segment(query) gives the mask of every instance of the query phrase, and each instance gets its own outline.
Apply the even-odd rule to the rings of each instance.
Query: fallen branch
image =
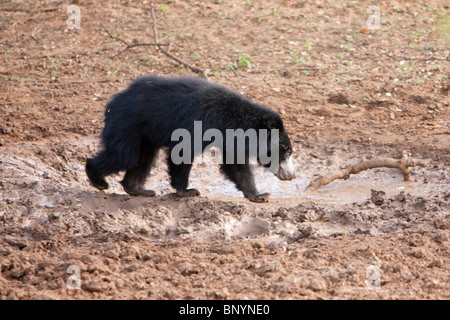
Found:
[[[355,165],[350,165],[338,171],[333,172],[325,176],[320,176],[311,181],[307,189],[310,190],[315,190],[324,185],[328,184],[337,179],[348,179],[351,174],[357,174],[365,170],[384,167],[391,168],[399,168],[403,174],[405,182],[411,180],[409,168],[417,166],[425,167],[429,164],[430,160],[426,160],[409,158],[406,152],[403,150],[401,159],[383,158],[368,160],[364,159]]]
[[[127,47],[123,50],[127,50],[134,47],[143,46],[167,46],[170,44],[160,43],[135,43],[131,44],[128,42],[122,39],[111,34],[111,33],[101,22],[100,24],[105,30],[108,34],[110,38],[117,40],[125,44],[126,46]]]
[[[121,38],[114,36],[101,22],[100,24],[105,30],[109,36],[111,38],[121,42],[127,47],[116,55],[117,56],[124,51],[134,47],[143,46],[157,46],[158,50],[171,59],[184,66],[194,72],[200,74],[203,78],[207,78],[208,71],[203,70],[199,68],[193,66],[175,56],[163,48],[163,46],[169,46],[170,44],[163,43],[159,43],[158,38],[156,26],[156,20],[154,12],[154,7],[151,3],[151,15],[153,23],[152,28],[154,35],[154,43],[131,43]]]
[[[159,50],[164,54],[171,59],[184,66],[188,68],[195,73],[196,73],[200,74],[203,78],[207,78],[207,71],[201,69],[196,67],[192,66],[184,61],[176,57],[167,51],[159,45],[156,45]],[[153,22],[152,30],[153,29],[155,43],[158,43],[158,39],[156,25],[156,19],[154,13],[154,7],[152,3],[151,6],[151,15]]]
[[[17,8],[0,8],[0,11],[13,12],[31,12],[35,11],[33,9]],[[36,11],[41,12],[48,12],[57,11],[61,8],[59,7],[47,7],[49,8],[44,8],[36,9]]]

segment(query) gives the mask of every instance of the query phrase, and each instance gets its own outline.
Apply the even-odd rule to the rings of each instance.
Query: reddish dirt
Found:
[[[450,170],[449,87],[450,65],[450,8],[447,1],[400,1],[378,2],[381,14],[380,30],[367,29],[368,1],[285,1],[175,1],[155,4],[159,42],[170,42],[170,52],[195,66],[209,71],[209,80],[226,85],[281,113],[294,146],[299,180],[290,184],[299,190],[277,193],[268,204],[251,204],[238,194],[230,196],[207,188],[213,184],[208,168],[199,168],[194,178],[204,196],[194,199],[177,199],[168,185],[165,164],[160,160],[147,184],[159,192],[156,198],[129,197],[119,186],[120,175],[108,178],[113,187],[105,193],[91,188],[84,173],[84,161],[98,150],[105,102],[134,79],[145,74],[182,75],[191,73],[150,46],[126,49],[122,42],[111,39],[99,24],[103,23],[113,34],[131,42],[153,42],[149,1],[76,1],[81,10],[81,30],[67,30],[67,5],[61,1],[1,2],[0,11],[0,299],[449,299]],[[363,157],[396,157],[404,149],[416,158],[431,159],[429,168],[412,168],[413,182],[403,183],[396,169],[373,169],[344,181],[337,181],[310,194],[301,183]],[[69,265],[80,269],[80,289],[70,289]],[[379,276],[373,284],[370,270],[378,270]]]

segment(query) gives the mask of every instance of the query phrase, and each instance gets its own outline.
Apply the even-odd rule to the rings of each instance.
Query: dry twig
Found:
[[[184,66],[188,68],[195,73],[196,73],[200,74],[203,78],[207,78],[207,71],[201,69],[196,67],[192,66],[184,61],[173,55],[167,51],[159,45],[156,45],[159,50],[164,54],[171,59]],[[156,19],[154,13],[154,7],[152,3],[151,6],[151,16],[153,21],[153,25],[152,27],[154,35],[154,39],[156,43],[158,43],[158,39],[156,25]]]
[[[100,24],[105,30],[108,34],[110,38],[117,40],[125,44],[126,46],[127,47],[123,50],[127,50],[134,47],[143,46],[167,46],[170,44],[160,43],[135,43],[131,44],[128,42],[122,39],[111,34],[111,33],[101,22]]]
[[[324,185],[328,184],[337,179],[348,179],[351,174],[357,174],[365,170],[383,167],[393,168],[397,168],[402,171],[405,181],[410,181],[410,172],[409,168],[417,166],[425,167],[429,164],[430,160],[426,160],[409,158],[406,152],[403,150],[401,159],[385,158],[381,158],[369,160],[364,159],[355,165],[350,165],[338,171],[333,172],[325,176],[320,176],[311,181],[307,189],[311,190],[315,190]]]
[[[184,66],[189,69],[195,73],[200,74],[203,78],[207,78],[207,71],[201,69],[191,65],[177,57],[172,54],[163,48],[163,46],[169,46],[170,44],[163,43],[159,43],[158,38],[156,26],[156,20],[154,12],[154,7],[155,6],[151,5],[151,15],[153,23],[152,28],[154,35],[154,43],[130,43],[123,39],[112,35],[110,31],[101,23],[100,24],[105,30],[108,34],[110,38],[114,39],[123,43],[127,47],[123,51],[119,52],[116,56],[120,54],[124,51],[134,47],[143,46],[157,46],[158,50],[171,59]]]
[[[33,10],[34,9],[18,8],[0,8],[0,11],[11,12],[31,12],[35,11],[42,12],[49,12],[56,11],[60,10],[60,7],[49,7],[47,8],[40,8]]]

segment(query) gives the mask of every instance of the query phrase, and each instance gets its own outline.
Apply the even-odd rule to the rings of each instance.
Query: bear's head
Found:
[[[274,112],[264,117],[263,116],[261,128],[267,129],[267,156],[264,160],[260,158],[258,159],[262,165],[270,171],[281,180],[291,180],[295,178],[295,170],[292,155],[293,151],[290,139],[284,128],[283,122],[279,114]]]

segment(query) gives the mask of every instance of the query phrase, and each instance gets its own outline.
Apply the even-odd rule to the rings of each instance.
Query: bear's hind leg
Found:
[[[244,193],[244,196],[253,202],[261,203],[263,202],[267,202],[270,194],[268,193],[259,194],[256,188],[253,175],[251,168],[249,164],[221,164],[221,172],[229,179],[235,183],[237,188]]]
[[[148,190],[144,189],[145,181],[150,171],[154,161],[158,153],[158,149],[143,142],[142,145],[139,157],[139,161],[137,165],[133,168],[126,171],[124,178],[121,183],[125,191],[129,194],[133,196],[142,196],[151,197],[156,195],[156,192],[152,190]]]
[[[86,173],[90,181],[91,185],[100,190],[108,189],[109,186],[104,177],[114,173],[120,171],[121,167],[114,159],[116,159],[110,154],[107,151],[103,150],[94,158],[90,158],[86,160],[86,168],[85,166]]]

